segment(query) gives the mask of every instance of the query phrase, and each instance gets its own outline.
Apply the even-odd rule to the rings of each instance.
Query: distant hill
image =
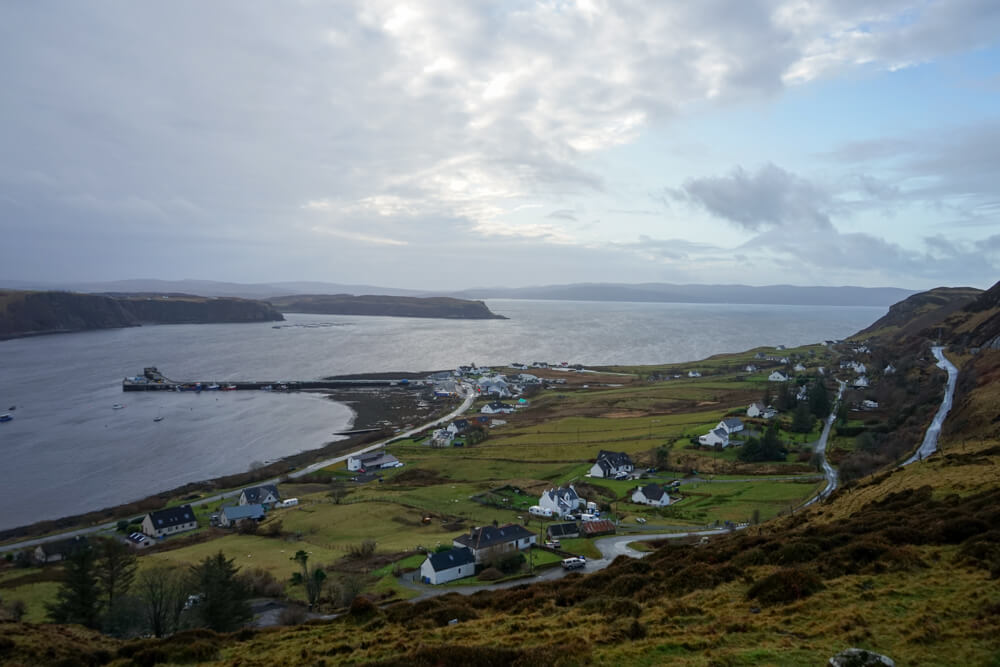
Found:
[[[355,296],[344,294],[335,295],[299,295],[274,298],[270,301],[277,309],[283,312],[352,315],[372,315],[409,317],[460,319],[507,319],[494,313],[481,301],[474,301],[443,297],[430,297],[422,298],[398,296],[373,295]]]
[[[145,324],[257,322],[284,320],[282,314],[264,302],[232,298],[208,298],[181,294],[101,295],[51,291],[38,292],[3,290],[0,294],[0,340],[34,335],[137,326]]]
[[[794,305],[849,306],[888,306],[913,294],[912,290],[896,288],[832,287],[806,287],[787,285],[777,285],[756,287],[743,285],[721,285],[650,283],[638,284],[581,283],[520,288],[488,288],[465,290],[453,293],[453,296],[487,299],[491,298],[650,302]]]
[[[613,283],[582,283],[514,288],[500,287],[453,290],[414,290],[358,284],[345,284],[305,281],[245,284],[213,281],[137,279],[105,282],[73,283],[42,283],[23,281],[0,280],[0,288],[28,290],[67,290],[92,293],[178,292],[182,293],[270,300],[275,297],[302,295],[379,295],[420,297],[441,296],[476,300],[497,298],[518,299],[690,303],[861,306],[888,306],[916,293],[912,290],[888,287],[880,288],[776,285],[766,286],[650,283],[635,284]]]
[[[914,337],[929,338],[937,338],[944,333],[943,329],[944,323],[951,315],[962,311],[973,304],[986,293],[979,289],[968,287],[940,287],[915,294],[891,306],[888,313],[868,327],[855,335],[856,338],[876,337],[901,343]],[[996,286],[989,291],[997,290]]]

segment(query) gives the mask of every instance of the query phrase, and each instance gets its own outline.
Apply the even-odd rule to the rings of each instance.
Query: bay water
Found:
[[[716,353],[739,351],[762,345],[797,345],[845,337],[867,326],[886,312],[887,308],[489,300],[486,305],[508,320],[460,320],[289,314],[283,323],[164,325],[36,337],[0,342],[0,414],[15,406],[12,421],[0,425],[0,530],[133,501],[190,482],[248,470],[254,465],[315,448],[338,438],[333,433],[349,428],[354,415],[348,407],[317,395],[267,392],[121,392],[122,378],[140,374],[145,366],[156,366],[168,377],[179,380],[306,380],[347,373],[442,370],[464,364],[491,365],[538,361],[580,363],[586,365],[670,363],[697,360]]]

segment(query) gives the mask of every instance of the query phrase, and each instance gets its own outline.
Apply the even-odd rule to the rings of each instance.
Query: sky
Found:
[[[920,290],[940,285],[990,286],[1000,278],[1000,7],[996,0],[701,0],[694,2],[351,0],[168,2],[46,0],[0,3],[0,280],[93,281],[146,278],[266,282],[307,280],[436,290],[592,282],[642,282],[894,286]]]

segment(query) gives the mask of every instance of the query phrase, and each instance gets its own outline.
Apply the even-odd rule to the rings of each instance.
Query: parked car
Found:
[[[545,542],[545,546],[549,548],[558,549],[562,546],[559,540],[551,540]]]
[[[581,568],[585,567],[586,563],[584,559],[577,557],[572,557],[563,559],[561,563],[563,568],[569,570]]]
[[[648,521],[644,518],[642,517],[636,517],[635,521],[640,524],[644,524]]]

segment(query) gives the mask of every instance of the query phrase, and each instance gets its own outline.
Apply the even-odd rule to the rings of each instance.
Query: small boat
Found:
[[[159,422],[163,420],[165,418],[162,416],[158,416],[153,419],[154,422]]]
[[[122,404],[117,403],[112,406],[112,409],[117,410],[123,409],[125,406]]]
[[[216,391],[221,389],[220,385],[218,384],[213,384],[215,383],[208,385],[207,390],[212,391]]]
[[[12,421],[13,417],[9,414],[3,414],[1,415],[0,416],[0,422],[7,422]]]

